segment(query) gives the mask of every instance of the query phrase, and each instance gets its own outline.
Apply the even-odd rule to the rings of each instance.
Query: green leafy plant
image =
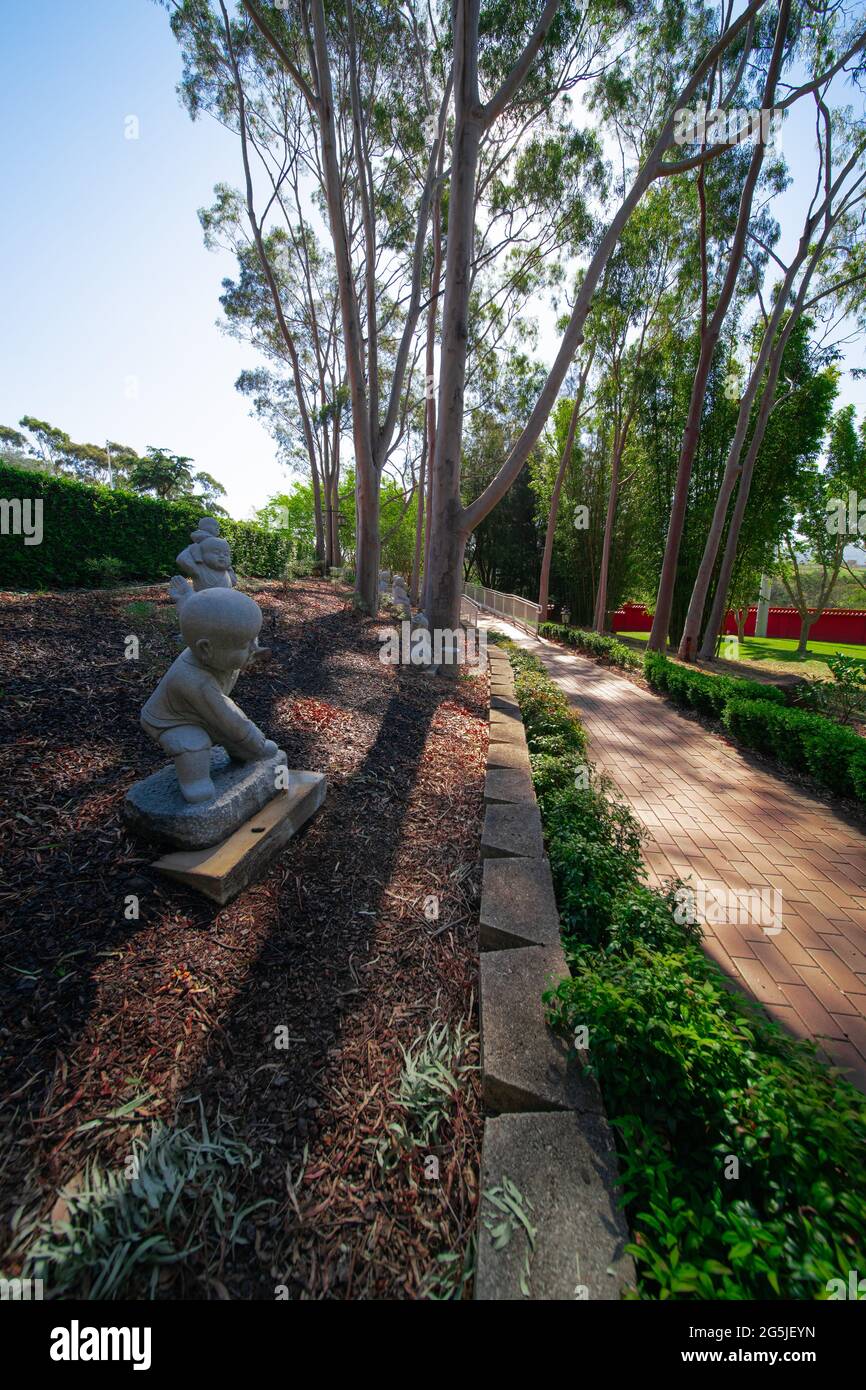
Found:
[[[0,588],[18,589],[87,586],[104,583],[106,559],[116,563],[108,582],[119,576],[128,581],[153,582],[170,577],[176,571],[176,555],[189,544],[190,533],[196,528],[204,510],[202,500],[169,501],[8,465],[0,461],[0,497],[42,500],[44,539],[41,545],[24,545],[22,541],[0,545]],[[290,540],[290,534],[255,523],[220,518],[221,530],[232,548],[234,566],[239,574],[277,579],[283,576]]]
[[[810,709],[827,715],[843,725],[849,724],[854,716],[866,709],[866,666],[860,659],[837,652],[825,660],[833,677],[832,681],[809,681],[802,690],[801,699]]]
[[[127,1169],[107,1170],[91,1163],[79,1188],[62,1192],[66,1213],[59,1221],[39,1221],[25,1257],[24,1275],[42,1279],[51,1296],[73,1296],[91,1299],[155,1298],[161,1275],[195,1255],[206,1274],[219,1272],[228,1251],[247,1242],[245,1227],[254,1210],[274,1204],[266,1199],[244,1204],[240,1196],[241,1183],[261,1162],[251,1149],[234,1135],[231,1120],[222,1117],[211,1135],[202,1109],[199,1128],[155,1126],[148,1138],[134,1142]]]
[[[642,655],[614,637],[589,630],[552,623],[541,623],[538,629],[539,635],[550,640],[559,642],[605,663],[627,669],[639,669],[642,664]]]
[[[554,688],[545,702],[540,688],[550,680],[538,661],[520,648],[508,647],[523,715],[571,974],[546,996],[551,1025],[572,1039],[578,1026],[589,1029],[589,1048],[580,1054],[600,1083],[617,1137],[623,1202],[629,1216],[642,1296],[655,1299],[824,1299],[829,1281],[866,1266],[866,1179],[859,1156],[866,1141],[866,1101],[849,1083],[819,1061],[811,1044],[797,1043],[736,992],[700,947],[700,927],[678,922],[673,912],[675,885],[661,892],[645,884],[638,826],[628,809],[618,805],[603,777],[582,778],[576,715]],[[827,732],[856,740],[857,736],[817,716],[786,708],[772,697],[727,701],[724,711],[739,710],[762,730],[772,723],[782,743],[798,720],[814,763],[819,756],[814,720]],[[866,761],[858,765],[866,794]],[[675,663],[664,662],[663,681]]]
[[[400,1157],[418,1148],[428,1149],[435,1144],[440,1124],[452,1113],[455,1095],[460,1085],[460,1079],[473,1069],[461,1060],[474,1035],[465,1033],[461,1022],[455,1028],[446,1022],[435,1023],[408,1049],[401,1047],[403,1062],[399,1082],[393,1098],[403,1114],[385,1126],[385,1133],[375,1144],[377,1160],[382,1167],[393,1167]]]

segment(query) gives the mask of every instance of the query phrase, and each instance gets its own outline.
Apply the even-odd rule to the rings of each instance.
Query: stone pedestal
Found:
[[[124,817],[133,830],[187,849],[207,848],[223,841],[251,816],[255,815],[299,774],[287,771],[285,753],[279,751],[273,758],[250,762],[233,761],[223,748],[216,746],[211,752],[211,775],[215,789],[215,797],[206,803],[190,804],[182,796],[173,764],[131,786],[124,803]]]
[[[170,853],[155,862],[154,867],[170,878],[194,889],[218,904],[225,905],[251,883],[262,876],[290,838],[295,835],[320,807],[326,797],[327,785],[324,774],[305,771],[293,771],[290,775],[289,791],[278,794],[221,843],[209,848]]]

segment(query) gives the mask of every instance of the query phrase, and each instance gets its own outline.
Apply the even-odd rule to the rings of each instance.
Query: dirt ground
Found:
[[[64,1210],[59,1189],[80,1182],[89,1162],[122,1165],[134,1140],[200,1098],[209,1126],[228,1125],[261,1161],[241,1178],[244,1202],[266,1202],[243,1225],[243,1244],[204,1249],[162,1272],[157,1296],[175,1298],[393,1298],[460,1295],[459,1274],[470,1261],[481,1127],[477,1072],[477,919],[487,694],[487,678],[435,679],[378,661],[380,623],[353,614],[346,592],[321,579],[255,586],[274,659],[261,672],[242,674],[234,698],[287,752],[289,765],[327,773],[326,805],[260,882],[223,909],[151,872],[152,849],[126,834],[119,812],[127,787],[163,762],[138,726],[138,709],[180,647],[166,589],[0,597],[3,664],[0,728],[3,959],[0,1037],[3,1136],[0,1187],[2,1272],[18,1272],[28,1221]],[[431,1145],[408,1149],[394,1137],[407,1118],[397,1096],[405,1053],[439,1023],[468,1033],[460,1083]],[[139,660],[124,659],[125,638],[140,640]],[[127,917],[133,895],[141,905],[138,920]],[[428,1177],[430,1155],[438,1159],[438,1180]]]

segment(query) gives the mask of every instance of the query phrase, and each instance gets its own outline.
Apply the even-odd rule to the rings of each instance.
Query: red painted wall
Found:
[[[810,640],[859,644],[866,645],[866,610],[826,610],[810,630]],[[652,618],[644,605],[625,604],[611,615],[612,630],[616,631],[635,632],[649,632],[652,626]],[[769,611],[767,633],[768,638],[800,638],[800,616],[794,608],[771,607]],[[754,636],[757,610],[753,605],[749,610],[745,626],[745,635]],[[733,613],[729,611],[726,618],[725,633],[736,634],[737,628]]]

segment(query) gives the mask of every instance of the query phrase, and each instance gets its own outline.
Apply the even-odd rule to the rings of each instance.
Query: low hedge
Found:
[[[722,715],[723,723],[739,741],[762,752],[771,754],[793,769],[808,772],[832,791],[866,802],[866,741],[852,729],[838,724],[822,715],[794,708],[781,707],[752,699],[732,699],[726,706]]]
[[[785,766],[810,774],[831,791],[866,803],[866,741],[853,730],[821,714],[787,706],[785,693],[774,686],[744,679],[710,675],[672,663],[659,653],[646,653],[644,669],[648,684],[677,703],[718,718],[739,742],[778,759]]]
[[[19,589],[86,586],[121,581],[153,582],[170,577],[176,571],[175,557],[186,545],[204,510],[201,501],[186,500],[171,502],[0,463],[0,498],[42,500],[43,539],[39,545],[25,545],[23,537],[11,534],[0,536],[0,588]],[[282,578],[290,557],[290,533],[227,518],[221,520],[221,531],[230,544],[237,573],[262,578]]]
[[[817,1059],[813,1046],[791,1039],[727,982],[699,945],[699,928],[676,922],[673,886],[667,894],[646,886],[640,852],[641,830],[630,810],[613,799],[610,785],[585,766],[586,741],[580,721],[535,658],[507,643],[515,674],[572,976],[545,996],[552,1024],[567,1037],[589,1028],[588,1067],[599,1079],[617,1137],[624,1200],[635,1240],[629,1247],[638,1267],[641,1295],[653,1299],[826,1299],[829,1281],[866,1268],[866,1174],[861,1160],[866,1136],[866,1099]],[[776,715],[773,700],[741,702]]]
[[[641,655],[613,637],[590,630],[570,627],[560,624],[546,622],[539,625],[538,632],[540,636],[573,648],[609,664],[628,669],[639,669],[642,663]]]
[[[661,653],[647,652],[644,659],[644,674],[652,688],[667,695],[677,704],[695,709],[706,714],[721,718],[728,702],[735,698],[769,702],[775,705],[785,705],[786,696],[778,687],[746,679],[712,675],[685,667],[669,661]]]

